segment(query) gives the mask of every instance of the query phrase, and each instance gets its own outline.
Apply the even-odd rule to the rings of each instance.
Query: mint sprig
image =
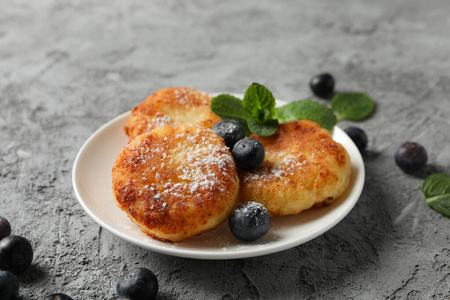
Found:
[[[275,99],[270,91],[262,85],[254,83],[246,90],[243,101],[231,95],[221,94],[211,100],[211,110],[222,119],[232,119],[237,121],[243,126],[247,136],[254,133],[260,136],[269,136],[275,133],[278,128],[278,120],[274,119],[275,113]]]
[[[260,136],[270,136],[276,132],[279,124],[289,122],[295,120],[309,119],[317,123],[322,127],[331,132],[338,121],[342,119],[346,119],[355,121],[364,119],[374,110],[374,102],[366,93],[337,93],[333,98],[331,102],[331,109],[326,105],[310,100],[303,100],[292,102],[281,107],[275,107],[275,98],[269,90],[264,86],[257,83],[252,83],[245,92],[243,100],[227,94],[222,94],[212,99],[211,106],[211,110],[222,119],[232,119],[238,121],[243,127],[247,136],[254,133]]]
[[[422,191],[425,197],[427,204],[434,209],[450,218],[450,175],[445,173],[437,173],[431,175],[426,178],[422,186]]]

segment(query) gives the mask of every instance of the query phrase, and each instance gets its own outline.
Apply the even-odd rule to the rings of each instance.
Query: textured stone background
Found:
[[[21,277],[20,299],[42,299],[46,293],[62,291],[78,299],[107,299],[113,295],[118,277],[135,266],[149,267],[157,274],[160,284],[159,299],[450,299],[450,219],[427,207],[420,190],[424,176],[434,170],[450,172],[450,1],[399,1],[314,0],[250,1],[168,1],[1,0],[0,8],[0,213],[11,221],[14,233],[27,237],[35,248],[35,258],[31,270]],[[367,91],[375,100],[378,108],[371,118],[359,124],[369,135],[369,151],[364,157],[367,173],[365,188],[357,205],[343,221],[322,236],[290,250],[262,257],[227,261],[205,261],[173,257],[148,251],[124,242],[98,226],[81,208],[72,191],[71,172],[74,159],[83,142],[101,125],[144,100],[149,93],[168,86],[187,86],[211,92],[243,92],[250,83],[259,82],[267,85],[278,99],[295,100],[309,97],[308,80],[320,71],[330,71],[337,79],[338,90]],[[430,166],[416,176],[406,175],[397,168],[393,160],[394,150],[406,140],[420,142],[428,149]],[[354,123],[340,122],[342,128]]]

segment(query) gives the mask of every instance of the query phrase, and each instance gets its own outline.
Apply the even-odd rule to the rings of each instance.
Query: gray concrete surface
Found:
[[[357,1],[293,0],[271,1],[164,1],[2,0],[0,8],[0,213],[11,221],[14,233],[27,237],[35,248],[35,258],[30,270],[20,277],[20,299],[41,299],[50,292],[64,292],[76,299],[107,299],[113,295],[118,277],[136,266],[148,267],[158,275],[160,286],[159,299],[450,299],[450,219],[427,207],[420,190],[425,175],[433,170],[450,172],[450,1]],[[307,243],[279,253],[249,259],[209,261],[179,258],[147,251],[121,240],[100,227],[83,211],[72,191],[71,172],[75,156],[83,143],[102,124],[139,103],[150,93],[167,86],[187,86],[206,91],[242,93],[251,82],[264,83],[278,99],[297,100],[311,96],[307,85],[310,77],[322,71],[329,71],[336,77],[338,90],[367,91],[375,100],[378,108],[371,118],[358,124],[342,120],[338,126],[358,125],[369,135],[369,151],[364,157],[367,178],[361,198],[349,215],[330,231]],[[396,166],[392,157],[396,148],[407,139],[421,143],[428,149],[430,166],[417,176],[405,175]]]

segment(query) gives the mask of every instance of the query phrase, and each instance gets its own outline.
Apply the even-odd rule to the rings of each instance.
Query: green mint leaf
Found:
[[[250,130],[259,136],[269,136],[273,134],[277,131],[278,127],[278,120],[274,119],[267,120],[267,121],[263,123],[258,120],[258,119],[251,117],[247,120],[247,122]]]
[[[354,121],[358,121],[362,120],[371,114],[373,110],[375,105],[373,99],[366,93],[347,92],[345,93],[339,93],[335,94],[331,101],[332,108],[336,112],[338,121],[342,119],[345,119]]]
[[[443,173],[437,173],[431,175],[426,178],[422,186],[422,191],[425,197],[427,204],[434,209],[450,218],[450,175]]]
[[[262,85],[257,83],[252,83],[246,91],[243,100],[243,105],[246,110],[255,118],[263,123],[268,120],[272,119],[275,113],[275,99],[271,92],[267,88]]]
[[[332,109],[321,103],[310,100],[302,100],[300,101],[292,102],[281,107],[276,108],[275,118],[281,123],[286,123],[291,121],[296,120],[308,119],[317,123],[323,128],[327,129],[328,131],[332,131],[337,121],[336,117]]]
[[[247,136],[251,134],[247,124],[247,119],[251,117],[251,115],[243,106],[242,100],[233,96],[226,94],[221,94],[212,99],[210,107],[211,111],[221,118],[224,119],[232,119],[238,121],[244,129]]]

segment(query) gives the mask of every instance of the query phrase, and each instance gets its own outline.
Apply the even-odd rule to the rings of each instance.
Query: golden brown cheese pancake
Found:
[[[329,204],[344,193],[349,184],[351,173],[351,163],[349,155],[343,146],[332,139],[328,131],[320,127],[317,123],[307,120],[295,121],[280,125],[278,130],[274,135],[267,137],[252,136],[263,144],[265,151],[265,159],[262,165],[254,171],[250,172],[238,169],[238,173],[240,180],[240,202],[255,201],[261,203],[268,209],[272,216],[296,214],[315,205]]]
[[[116,203],[145,233],[159,240],[177,242],[214,228],[228,217],[236,203],[239,189],[239,182],[234,161],[222,138],[215,134],[211,129],[195,125],[184,125],[172,126],[166,125],[143,134],[130,141],[117,158],[112,171],[113,192]]]
[[[155,128],[165,125],[192,124],[200,125],[205,127],[212,128],[214,124],[221,119],[210,110],[211,99],[211,95],[186,87],[180,88],[169,88],[160,90],[150,96],[144,101],[132,110],[131,115],[125,128],[125,132],[131,139],[145,132],[148,132]]]

